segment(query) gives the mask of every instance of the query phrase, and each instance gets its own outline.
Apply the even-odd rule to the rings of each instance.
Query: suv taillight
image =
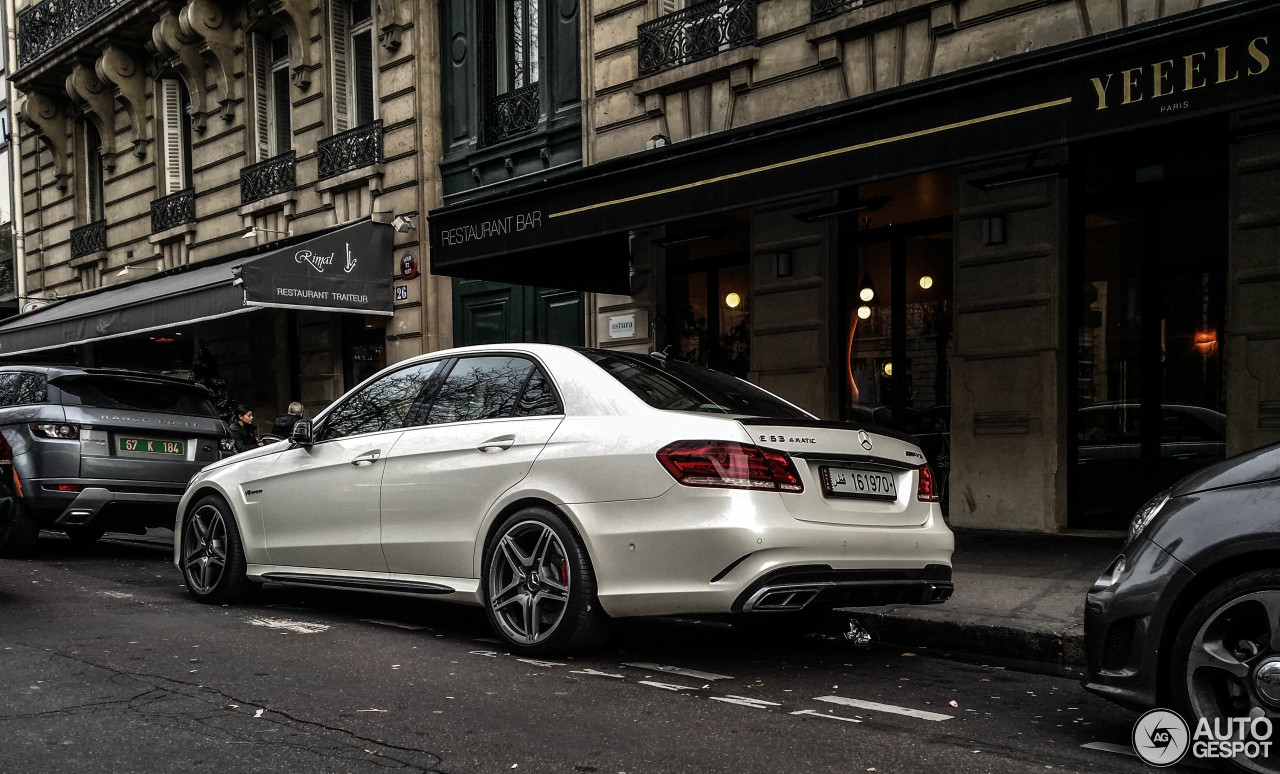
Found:
[[[234,452],[235,448],[233,439],[228,437],[224,437],[219,440],[220,450],[224,452]]]
[[[71,424],[31,424],[30,428],[33,434],[40,437],[73,440],[79,438],[79,426]]]
[[[940,498],[937,479],[930,466],[926,464],[919,467],[919,475],[917,493],[917,500],[924,502],[938,502]]]
[[[803,485],[793,461],[786,452],[753,445],[722,441],[678,441],[663,447],[657,454],[658,460],[677,482],[687,486],[733,488],[798,493],[803,491]]]

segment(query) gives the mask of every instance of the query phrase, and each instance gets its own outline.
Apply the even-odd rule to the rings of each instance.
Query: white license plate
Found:
[[[881,471],[855,468],[821,467],[820,472],[825,492],[831,495],[856,498],[894,500],[897,495],[895,478],[893,474]]]

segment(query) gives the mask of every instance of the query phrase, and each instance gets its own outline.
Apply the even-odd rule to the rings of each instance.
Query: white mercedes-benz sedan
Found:
[[[483,607],[496,633],[515,652],[547,655],[586,651],[604,642],[611,618],[672,614],[733,616],[738,620],[790,628],[831,607],[944,602],[950,595],[953,539],[938,506],[936,479],[909,435],[823,420],[746,381],[658,355],[528,344],[463,347],[398,363],[369,378],[310,421],[299,421],[289,439],[209,465],[191,481],[178,510],[174,559],[192,596],[203,602],[227,604],[264,582],[434,597]]]

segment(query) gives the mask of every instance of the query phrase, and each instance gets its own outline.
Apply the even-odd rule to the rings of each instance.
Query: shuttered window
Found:
[[[104,219],[104,162],[102,154],[102,142],[99,134],[91,120],[82,123],[84,143],[85,173],[84,178],[87,222],[93,222]]]
[[[539,30],[539,3],[535,0],[501,0],[497,5],[494,19],[496,44],[495,55],[495,94],[504,94],[537,82],[539,78],[540,39]]]
[[[659,15],[665,15],[673,13],[686,7],[686,2],[683,0],[659,0]]]
[[[271,34],[255,33],[253,37],[253,48],[255,99],[254,103],[258,160],[263,160],[287,151],[292,147],[290,81],[288,38],[282,30]]]
[[[370,0],[330,0],[331,35],[332,87],[334,99],[334,131],[339,132],[371,122],[377,118],[376,99],[373,10]]]
[[[157,89],[162,137],[162,155],[164,167],[164,194],[173,194],[191,186],[191,172],[190,151],[191,145],[190,124],[187,120],[189,101],[185,87],[179,79],[160,79]]]

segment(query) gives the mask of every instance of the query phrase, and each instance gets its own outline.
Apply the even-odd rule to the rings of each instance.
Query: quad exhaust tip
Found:
[[[801,610],[816,598],[820,590],[816,588],[788,588],[778,590],[768,591],[754,601],[750,609],[755,610],[773,610],[777,611],[792,610]]]

